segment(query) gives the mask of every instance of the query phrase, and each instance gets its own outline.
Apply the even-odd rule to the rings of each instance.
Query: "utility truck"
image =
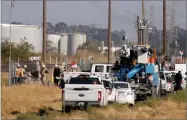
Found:
[[[160,93],[156,92],[159,91],[161,86],[160,87],[159,70],[160,70],[159,63],[156,62],[154,58],[155,58],[154,51],[147,45],[137,45],[137,46],[133,48],[134,56],[132,57],[126,57],[125,55],[121,55],[120,58],[120,62],[118,61],[117,60],[113,68],[114,76],[118,78],[119,81],[129,82],[131,87],[135,92],[137,100],[138,99],[146,99],[147,94],[156,96]],[[152,80],[151,81],[147,79],[150,75],[152,76]],[[152,56],[148,55],[151,54]],[[136,59],[137,61],[134,60]],[[150,60],[151,58],[151,62]]]
[[[66,81],[72,76],[77,76],[81,74],[85,74],[98,76],[103,77],[112,75],[111,74],[113,65],[111,64],[95,64],[97,63],[93,64],[92,63],[91,70],[90,72],[66,72],[62,73],[64,74],[64,79],[63,77],[64,81]]]
[[[64,111],[68,112],[69,111],[73,108],[85,109],[89,106],[106,106],[108,103],[108,92],[104,86],[101,78],[97,76],[80,76],[78,77],[70,77],[66,85],[65,83],[65,88],[62,90],[63,106]]]

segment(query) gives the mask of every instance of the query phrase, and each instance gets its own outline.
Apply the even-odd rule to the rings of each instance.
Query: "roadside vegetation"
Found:
[[[105,107],[101,108],[95,108],[91,107],[86,111],[74,111],[70,114],[61,112],[61,105],[62,107],[61,98],[61,89],[52,86],[48,87],[32,84],[34,85],[23,85],[11,87],[2,87],[2,118],[7,119],[15,118],[21,120],[25,119],[40,120],[43,118],[46,120],[58,119],[62,118],[65,119],[102,119],[100,118],[107,119],[120,119],[124,118],[129,119],[148,119],[152,118],[159,119],[159,118],[166,119],[186,119],[186,90],[181,91],[175,94],[175,93],[168,95],[168,97],[159,99],[151,98],[147,101],[139,102],[133,107],[130,107],[126,105],[116,104],[109,105]]]

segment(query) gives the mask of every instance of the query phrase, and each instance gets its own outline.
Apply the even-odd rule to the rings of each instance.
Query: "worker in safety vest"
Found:
[[[43,85],[49,84],[46,82],[48,82],[47,79],[48,69],[47,71],[46,65],[43,64],[42,66],[41,73],[41,81]]]
[[[23,71],[19,64],[18,63],[16,70],[16,83],[21,83],[22,82],[23,72]]]
[[[26,68],[27,70],[27,65],[24,65],[23,69],[22,67],[22,73],[24,78],[26,75],[26,70],[27,72]]]

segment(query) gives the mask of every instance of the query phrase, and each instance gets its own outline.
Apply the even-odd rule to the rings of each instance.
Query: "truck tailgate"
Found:
[[[84,91],[79,91],[69,90],[65,92],[65,101],[98,101],[98,91],[94,90]]]
[[[64,97],[65,101],[98,101],[98,97],[100,97],[99,91],[101,91],[103,86],[101,85],[80,85],[66,84],[65,86],[64,93]]]

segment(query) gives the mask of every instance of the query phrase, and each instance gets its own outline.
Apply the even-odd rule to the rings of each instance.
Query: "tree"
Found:
[[[59,22],[61,23],[57,23],[55,26],[55,31],[59,33],[67,32],[68,30],[68,25],[63,22]]]
[[[20,43],[16,44],[17,43],[11,43],[7,40],[3,40],[5,41],[2,41],[1,45],[2,51],[2,62],[4,63],[8,63],[10,54],[10,44],[11,46],[11,57],[13,61],[17,60],[18,56],[21,62],[25,62],[28,61],[28,58],[33,55],[34,55],[34,48],[32,44],[30,44],[25,40],[21,40]]]
[[[99,51],[99,45],[101,48],[101,43],[100,42],[95,40],[96,41],[92,40],[87,40],[86,43],[82,44],[84,45],[79,46],[79,48],[77,49],[86,50],[97,52]]]
[[[49,22],[47,24],[47,32],[48,34],[52,34],[55,33],[53,24]]]
[[[53,42],[49,40],[47,42],[47,53],[51,53],[59,51],[58,50],[57,48],[52,46]]]
[[[18,22],[15,21],[15,22],[10,23],[13,24],[22,25],[24,23]]]

